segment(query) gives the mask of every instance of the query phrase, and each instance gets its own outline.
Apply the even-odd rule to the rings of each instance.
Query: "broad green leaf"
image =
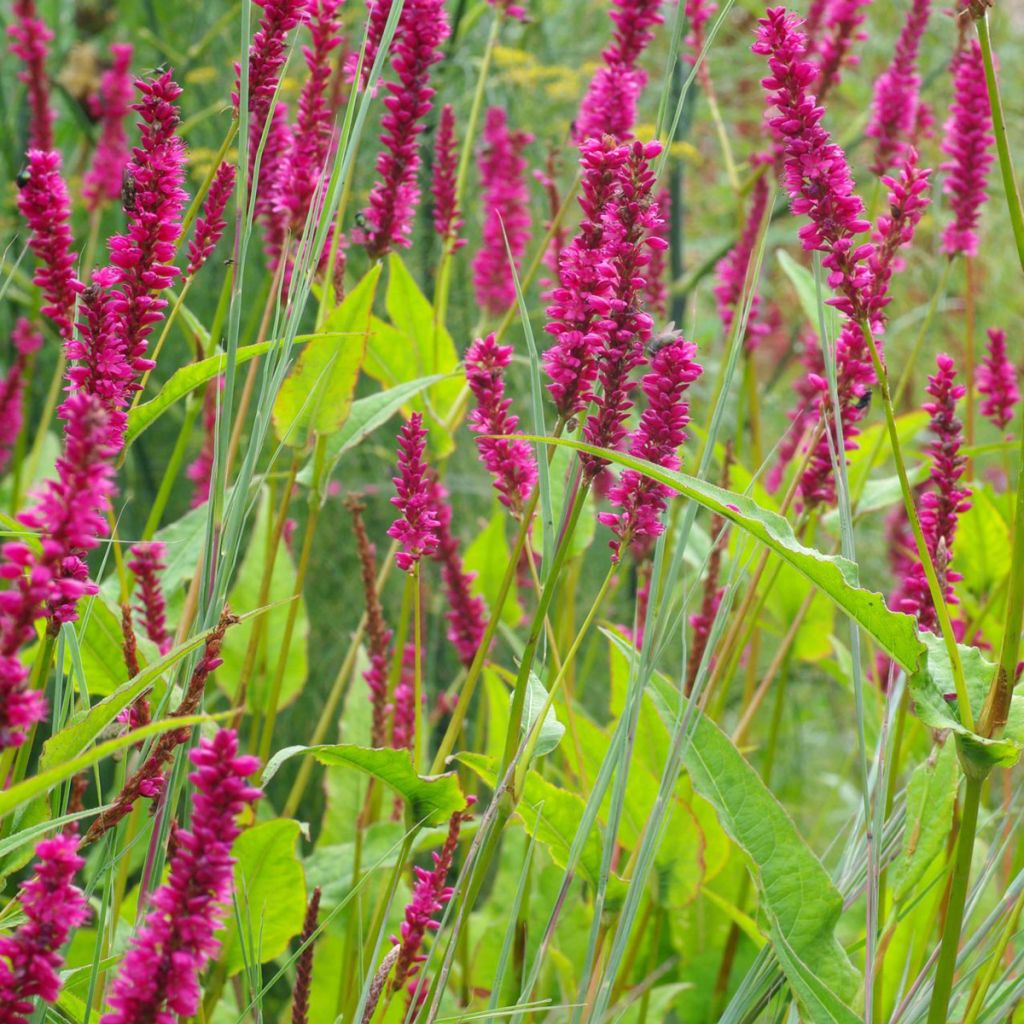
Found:
[[[354,392],[366,351],[371,312],[382,265],[376,264],[346,296],[324,324],[324,333],[313,338],[301,353],[280,388],[273,407],[273,422],[277,437],[291,447],[304,448],[310,432],[328,436],[342,428],[351,410]]]
[[[798,659],[815,663],[832,655],[831,637],[834,619],[834,605],[823,594],[815,593],[805,614],[793,644],[793,655]],[[767,611],[781,633],[788,631],[808,597],[814,589],[807,579],[789,564],[783,564],[778,575],[772,577],[770,597],[766,604]]]
[[[240,970],[258,953],[258,962],[264,963],[284,953],[290,939],[301,932],[306,908],[306,889],[304,873],[296,851],[300,830],[299,822],[288,819],[278,819],[260,824],[242,833],[235,842],[232,852],[237,861],[234,868],[235,897],[242,923],[242,942],[240,942],[236,914],[228,913],[225,918],[227,926],[220,957],[229,977]],[[255,939],[256,949],[249,949],[251,935]]]
[[[532,769],[526,773],[521,799],[515,809],[515,814],[523,824],[527,832],[545,846],[556,864],[563,868],[567,867],[570,850],[577,834],[583,817],[584,802],[581,797],[548,781]],[[579,874],[589,882],[596,885],[601,871],[602,847],[601,837],[595,828],[586,839],[578,864]],[[467,752],[457,754],[457,759],[472,770],[492,789],[496,781],[496,761],[483,755]],[[607,891],[609,909],[618,906],[625,894],[626,883],[614,873],[610,878]]]
[[[818,1009],[811,993],[803,990],[808,970],[841,1001],[851,1000],[857,988],[857,974],[834,933],[842,911],[842,899],[822,864],[803,840],[786,811],[724,733],[702,714],[698,719],[683,759],[695,788],[716,808],[722,825],[750,859],[761,899],[761,911],[768,922],[770,936],[787,977],[804,1004],[809,1020],[819,1023],[833,1019]]]
[[[975,486],[971,498],[971,507],[958,518],[955,567],[964,577],[964,585],[973,594],[984,597],[1008,575],[1010,564],[1010,532],[1006,521],[993,500],[989,486]]]
[[[548,699],[548,692],[535,673],[530,671],[523,709],[523,717],[520,735],[524,735],[532,729],[544,706]],[[549,753],[558,746],[565,732],[565,727],[557,718],[554,707],[550,706],[547,710],[540,728],[536,744],[533,753],[533,757],[540,757]]]
[[[220,353],[186,365],[174,372],[154,398],[137,406],[129,413],[125,442],[126,448],[172,406],[184,397],[225,372],[227,365],[227,353]],[[242,365],[280,345],[282,339],[276,339],[238,348],[235,364]],[[294,344],[299,346],[319,335],[301,335],[295,338]]]
[[[682,473],[673,471],[619,452],[602,449],[577,441],[547,438],[528,438],[566,446],[597,454],[619,465],[643,473],[727,519],[767,546],[805,576],[862,626],[891,657],[909,671],[917,671],[925,652],[912,617],[889,609],[881,595],[861,588],[858,583],[857,564],[838,556],[828,556],[799,542],[787,520],[760,507],[751,499]]]
[[[937,747],[930,758],[914,770],[906,787],[906,818],[901,853],[890,870],[890,875],[893,899],[898,902],[913,892],[936,857],[941,854],[947,844],[960,777],[954,744],[946,743],[941,747]]]
[[[947,650],[942,639],[924,630],[920,635],[928,653],[919,671],[907,677],[916,715],[930,728],[950,730],[955,734],[961,761],[966,770],[975,770],[984,776],[995,766],[1013,766],[1020,757],[1021,743],[1011,732],[997,739],[985,738],[970,731],[962,724],[955,698],[955,684]],[[996,668],[977,648],[958,644],[968,694],[976,720],[980,713]]]
[[[229,605],[234,608],[266,607],[260,628],[260,639],[247,691],[247,705],[251,711],[260,712],[265,708],[284,639],[295,587],[296,571],[289,547],[282,543],[275,548],[271,582],[266,602],[261,602],[261,584],[267,560],[267,540],[271,511],[268,491],[263,490],[249,544],[230,594]],[[285,707],[299,695],[308,672],[307,648],[309,625],[305,596],[300,595],[279,697],[279,707]],[[226,635],[221,654],[225,667],[215,678],[220,686],[233,695],[242,671],[253,630],[257,628],[255,619],[240,623]]]
[[[812,1024],[862,1024],[862,1018],[853,1012],[833,986],[831,979],[819,973],[813,956],[808,959],[801,956],[776,925],[771,928],[772,945],[784,973],[804,1011],[804,1018]]]
[[[160,720],[105,742],[68,761],[56,765],[48,770],[39,772],[0,793],[0,819],[18,807],[53,788],[57,784],[113,754],[149,737],[174,729],[186,727],[214,720],[212,715],[194,715]]]
[[[819,319],[817,291],[813,273],[805,267],[799,264],[783,249],[777,249],[776,254],[779,265],[792,285],[799,301],[802,312],[807,322],[817,331]]]
[[[265,767],[262,784],[266,786],[284,762],[295,755],[309,753],[322,764],[329,766],[349,766],[379,779],[410,803],[414,820],[429,825],[439,825],[447,821],[452,814],[465,808],[466,802],[454,772],[433,776],[420,776],[414,770],[409,752],[405,750],[362,747],[350,744],[296,746],[284,748],[272,757]]]
[[[478,530],[473,540],[465,550],[464,567],[466,571],[475,574],[471,587],[473,593],[482,596],[490,610],[496,607],[498,596],[511,552],[505,533],[505,525],[508,520],[508,514],[501,505],[497,505],[483,529]],[[511,627],[516,626],[522,619],[522,608],[516,596],[516,588],[512,587],[502,609],[501,621]]]
[[[203,645],[214,630],[210,629],[189,639],[141,670],[139,674],[121,685],[100,702],[73,716],[68,724],[44,743],[39,763],[40,770],[57,767],[76,756],[100,735],[119,713],[156,682],[163,672]]]

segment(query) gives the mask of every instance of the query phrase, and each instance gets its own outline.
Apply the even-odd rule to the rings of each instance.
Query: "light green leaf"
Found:
[[[266,765],[262,780],[263,786],[268,783],[286,760],[298,754],[310,753],[322,764],[329,766],[349,766],[379,779],[410,803],[414,820],[433,826],[447,821],[453,813],[465,809],[466,802],[454,772],[433,776],[420,776],[414,770],[409,752],[405,750],[363,747],[347,744],[314,746],[296,746],[285,748],[274,755]]]
[[[914,891],[934,860],[944,849],[949,837],[949,830],[960,777],[954,744],[948,742],[935,750],[932,756],[914,770],[906,789],[906,818],[901,853],[890,870],[893,899],[898,902]]]
[[[523,710],[523,719],[521,727],[521,736],[526,735],[532,728],[548,699],[548,692],[541,681],[534,672],[530,672],[528,680]],[[533,753],[533,757],[541,757],[555,749],[559,744],[565,732],[565,726],[558,720],[553,706],[548,708],[541,726]]]
[[[260,712],[265,708],[285,634],[295,587],[296,569],[287,545],[279,544],[273,551],[273,573],[260,632],[260,640],[247,691],[247,705],[252,712]],[[261,584],[267,557],[267,540],[271,511],[268,491],[263,490],[249,544],[229,597],[229,605],[234,608],[255,608],[261,606]],[[279,697],[279,707],[285,707],[299,695],[308,672],[307,650],[309,623],[305,598],[300,595]],[[239,680],[256,620],[247,620],[231,630],[225,638],[221,654],[225,669],[215,677],[219,685],[232,695]]]
[[[621,452],[602,449],[577,441],[547,438],[529,438],[597,454],[619,465],[643,473],[727,519],[763,543],[806,577],[873,636],[881,648],[909,671],[916,671],[925,653],[924,646],[918,636],[915,620],[910,616],[889,610],[882,595],[860,588],[856,564],[840,556],[828,556],[799,542],[787,520],[760,507],[751,499],[682,473],[669,470]]]
[[[273,407],[273,422],[277,437],[292,447],[305,448],[309,432],[329,436],[342,428],[350,412],[355,388],[366,352],[371,313],[381,268],[378,262],[346,296],[324,324],[324,333],[316,337],[305,347],[280,388]]]
[[[1010,564],[1010,532],[1006,522],[992,498],[990,488],[986,486],[975,486],[971,498],[971,508],[958,519],[955,564],[964,577],[964,584],[974,595],[985,596],[1008,575]]]
[[[723,732],[702,714],[698,719],[684,758],[693,785],[717,810],[721,824],[750,859],[761,898],[761,910],[769,922],[769,933],[786,975],[804,1004],[810,1021],[822,1022],[834,1019],[815,1009],[818,997],[803,991],[805,967],[840,1000],[851,1000],[857,988],[857,974],[834,933],[842,911],[842,899],[824,867],[803,840],[785,810]]]
[[[306,906],[306,889],[303,868],[296,851],[300,828],[299,822],[288,819],[278,819],[260,824],[242,833],[235,842],[232,853],[236,859],[234,871],[235,894],[243,929],[240,943],[236,915],[231,913],[226,916],[227,927],[220,956],[229,976],[234,975],[256,956],[262,964],[284,953],[290,939],[302,930]],[[256,949],[250,948],[252,941],[256,943]]]

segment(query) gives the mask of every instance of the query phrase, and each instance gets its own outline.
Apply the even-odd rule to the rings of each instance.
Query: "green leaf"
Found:
[[[306,888],[303,868],[296,851],[300,828],[299,821],[279,819],[260,824],[242,833],[235,842],[232,853],[236,859],[234,871],[236,900],[240,914],[227,914],[227,928],[220,957],[229,976],[238,972],[257,955],[258,962],[268,962],[285,951],[291,938],[301,932],[306,908]],[[238,931],[238,917],[244,927],[240,942]],[[249,948],[254,940],[257,948]]]
[[[186,365],[174,372],[154,398],[133,408],[129,413],[124,446],[129,445],[171,407],[184,397],[225,372],[227,365],[227,354],[220,353]],[[238,348],[235,364],[242,365],[282,344],[282,339],[275,339]],[[296,336],[294,343],[299,346],[315,336]]]
[[[603,449],[573,440],[528,437],[592,453],[625,467],[642,473],[727,519],[763,543],[806,577],[873,636],[883,650],[910,672],[916,672],[925,653],[913,617],[889,610],[881,595],[859,587],[857,565],[843,557],[827,555],[799,543],[789,522],[779,515],[761,508],[751,499],[682,473],[670,470],[620,452]]]
[[[819,326],[819,308],[818,291],[813,273],[798,263],[784,249],[778,249],[776,255],[781,268],[793,286],[806,321],[817,334]],[[831,307],[825,307],[826,317],[834,320],[835,314]],[[834,327],[834,323],[828,326],[830,330]]]
[[[581,797],[546,780],[534,770],[526,772],[521,798],[514,811],[528,833],[545,846],[556,864],[563,869],[567,866],[570,851],[583,819],[584,803]],[[595,886],[601,873],[602,843],[598,830],[594,829],[586,838],[578,863],[579,874]],[[458,760],[472,770],[492,789],[496,781],[496,761],[484,755],[464,752],[457,755]],[[606,902],[610,910],[617,907],[625,895],[626,883],[614,873],[609,879]]]
[[[906,820],[901,851],[890,872],[893,899],[898,902],[913,893],[935,858],[943,852],[949,839],[949,830],[960,779],[960,773],[954,745],[947,743],[935,750],[932,757],[915,769],[906,787]]]
[[[277,669],[278,657],[283,644],[295,588],[296,570],[291,553],[286,545],[278,544],[274,550],[272,576],[261,627],[260,639],[247,690],[247,707],[254,713],[263,711],[269,697],[270,684]],[[261,585],[267,558],[267,539],[271,514],[269,491],[263,490],[248,547],[229,597],[229,606],[236,608],[255,608],[261,605]],[[279,707],[283,708],[296,698],[307,678],[309,622],[305,597],[300,595],[279,697]],[[214,678],[232,695],[239,680],[256,620],[252,619],[239,624],[226,635],[221,654],[225,669]]]
[[[521,730],[521,737],[527,734],[532,728],[548,699],[548,692],[541,681],[534,672],[530,672],[525,697]],[[558,720],[553,706],[548,708],[541,725],[533,753],[533,757],[541,757],[554,750],[559,744],[565,732],[565,726]]]
[[[329,436],[342,428],[350,412],[355,388],[365,356],[372,308],[382,265],[376,264],[346,296],[324,324],[324,333],[317,336],[305,347],[280,388],[273,407],[273,422],[277,437],[291,447],[304,448],[310,432]]]
[[[0,819],[31,799],[47,792],[59,783],[111,755],[153,735],[214,720],[211,715],[194,715],[165,719],[152,723],[96,746],[77,757],[40,772],[5,790],[0,793]]]
[[[435,776],[420,776],[414,770],[409,752],[405,750],[363,747],[350,744],[296,746],[284,748],[272,757],[265,768],[261,784],[266,785],[286,760],[298,754],[311,753],[321,764],[329,766],[348,766],[357,769],[382,781],[410,803],[414,820],[434,827],[448,821],[452,814],[465,809],[466,803],[455,773],[447,773]]]
[[[840,1000],[851,1000],[857,988],[857,974],[834,933],[842,911],[842,899],[822,864],[803,840],[786,811],[724,733],[702,714],[698,719],[683,759],[694,786],[717,810],[721,824],[751,860],[761,900],[761,909],[769,924],[769,934],[783,969],[806,1010],[808,1020],[815,1022],[856,1019],[846,1007],[839,1003],[849,1016],[832,1017],[818,1004],[827,1005],[826,995],[807,987],[807,972]]]
[[[989,486],[974,486],[970,509],[959,517],[957,528],[956,567],[963,574],[965,585],[973,594],[985,597],[1008,575],[1010,564],[1010,532],[1006,522],[992,498]]]

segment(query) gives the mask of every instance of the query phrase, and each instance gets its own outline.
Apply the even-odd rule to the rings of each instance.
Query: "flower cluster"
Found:
[[[224,232],[226,225],[224,215],[227,204],[234,190],[236,170],[234,164],[224,161],[218,166],[208,192],[200,215],[196,221],[194,235],[189,245],[186,277],[192,277],[211,255]]]
[[[73,331],[72,319],[75,300],[83,288],[75,273],[76,253],[72,250],[73,240],[70,225],[70,199],[61,172],[62,161],[59,153],[32,148],[27,155],[26,168],[19,180],[18,207],[30,230],[28,245],[40,262],[32,281],[41,289],[46,303],[41,311],[52,319],[65,342],[70,340]]]
[[[196,769],[188,776],[196,791],[192,799],[191,830],[176,829],[168,879],[152,895],[145,921],[135,934],[114,981],[109,998],[110,1011],[101,1018],[101,1024],[139,1024],[143,1021],[166,1021],[195,1014],[200,1006],[199,974],[221,945],[215,936],[222,923],[225,903],[230,900],[233,883],[232,843],[239,833],[237,816],[262,794],[244,781],[259,768],[258,758],[238,755],[238,742],[234,730],[222,729],[211,738],[202,740],[189,757]]]
[[[29,115],[29,130],[28,149],[53,150],[53,113],[49,105],[49,89],[45,64],[48,54],[48,44],[53,40],[53,33],[37,13],[35,0],[13,0],[11,8],[12,20],[7,29],[12,53],[21,60],[24,66],[18,73],[18,77],[27,87]]]
[[[21,430],[23,421],[23,397],[29,358],[42,344],[42,335],[27,318],[19,318],[12,333],[12,341],[15,352],[14,359],[0,383],[0,471],[6,468]]]
[[[472,430],[482,435],[509,435],[515,433],[519,422],[519,417],[510,412],[511,400],[505,396],[504,374],[512,359],[512,347],[498,344],[493,333],[473,342],[465,356],[467,384],[476,402],[476,408],[469,413],[468,422]],[[476,439],[481,460],[492,476],[501,502],[519,516],[524,504],[537,480],[537,466],[531,446],[528,442],[501,436],[487,436]]]
[[[444,246],[453,252],[465,245],[465,239],[458,237],[463,221],[459,207],[457,191],[457,162],[458,158],[454,111],[450,104],[445,104],[440,113],[436,137],[431,191],[433,202],[433,225]]]
[[[248,109],[251,116],[250,127],[250,162],[254,159],[278,85],[279,76],[287,60],[287,35],[308,15],[308,0],[253,0],[263,11],[257,31],[249,48],[248,63]],[[240,85],[236,82],[236,90],[233,96],[234,104],[238,106]]]
[[[482,244],[473,261],[473,275],[476,300],[491,315],[501,314],[515,302],[516,294],[510,259],[518,272],[530,235],[529,196],[524,175],[526,166],[523,151],[533,138],[528,132],[509,131],[505,109],[491,106],[487,112],[483,134],[485,145],[479,162],[485,218],[482,230]]]
[[[412,218],[419,199],[417,176],[420,161],[418,147],[419,136],[424,129],[424,119],[431,109],[434,91],[429,84],[430,69],[442,56],[440,46],[448,36],[449,28],[442,0],[406,0],[394,40],[392,65],[399,81],[385,84],[388,95],[384,101],[387,111],[382,120],[382,148],[376,164],[378,180],[371,191],[368,206],[363,212],[364,225],[358,237],[372,258],[379,258],[395,247],[408,247]]]
[[[921,529],[947,604],[957,604],[953,585],[962,578],[950,566],[959,516],[970,508],[970,489],[960,484],[968,460],[960,451],[962,444],[962,426],[956,415],[956,403],[965,393],[965,387],[955,384],[954,361],[946,354],[936,358],[937,372],[928,379],[927,392],[933,399],[922,407],[930,416],[930,428],[933,438],[928,448],[932,461],[929,485],[918,504]],[[937,615],[922,564],[916,555],[902,583],[895,602],[899,610],[916,615],[921,628],[936,631]]]
[[[981,412],[1001,431],[1005,430],[1012,418],[1014,409],[1020,399],[1016,369],[1008,357],[1005,332],[994,327],[987,330],[988,346],[986,355],[978,367],[976,373],[976,388],[983,397]]]
[[[987,178],[993,159],[991,149],[993,142],[991,113],[980,44],[972,39],[955,57],[953,66],[954,96],[943,137],[942,148],[950,159],[941,166],[947,176],[944,185],[944,192],[949,195],[954,219],[943,232],[942,251],[952,256],[961,253],[972,258],[978,252],[977,228],[981,209],[986,199]]]
[[[131,558],[126,565],[135,576],[138,589],[138,600],[135,609],[141,617],[147,637],[156,644],[161,654],[167,654],[172,644],[172,638],[167,628],[166,615],[166,604],[159,576],[166,567],[165,558],[166,549],[162,542],[150,541],[134,544],[130,550]]]
[[[844,65],[854,66],[858,59],[850,53],[853,42],[867,39],[867,33],[859,29],[865,18],[866,7],[871,0],[831,0],[827,9],[823,35],[817,48],[818,72],[815,89],[820,103],[840,80],[840,73]]]
[[[60,951],[73,930],[85,922],[88,910],[84,894],[73,883],[74,875],[85,863],[78,853],[78,839],[72,834],[58,834],[39,843],[35,850],[36,864],[32,876],[22,887],[20,901],[25,920],[8,936],[0,938],[0,1023],[5,1024],[27,1024],[33,1018],[35,998],[53,1004],[62,986],[57,972],[63,962]]]
[[[919,46],[929,18],[932,0],[913,0],[896,45],[890,65],[876,81],[873,99],[872,117],[865,134],[875,140],[875,151],[871,169],[876,175],[882,176],[902,154],[915,131],[920,103],[920,77],[917,70],[917,62]]]
[[[121,195],[124,169],[131,155],[124,123],[130,111],[134,92],[134,82],[130,71],[133,54],[132,44],[112,44],[111,49],[112,65],[101,77],[99,93],[93,113],[100,119],[100,133],[89,169],[83,177],[82,193],[90,210],[95,210],[104,202],[118,199]]]
[[[651,359],[650,370],[643,378],[641,386],[648,403],[633,434],[629,451],[631,455],[668,469],[677,469],[680,464],[677,452],[686,437],[685,428],[689,421],[689,408],[684,394],[702,372],[702,368],[695,360],[696,346],[680,338],[659,349]],[[661,514],[671,493],[667,487],[632,469],[626,469],[609,493],[609,499],[620,511],[599,513],[599,520],[612,529],[614,536],[610,543],[616,560],[620,558],[624,546],[653,539],[662,532]]]
[[[433,555],[437,548],[439,540],[437,533],[438,522],[436,509],[432,500],[427,468],[423,460],[427,434],[422,425],[422,415],[414,412],[399,434],[398,476],[393,478],[397,493],[390,501],[403,513],[388,530],[388,535],[400,542],[403,548],[395,556],[398,567],[404,571],[411,571],[423,555]]]
[[[604,63],[596,71],[588,87],[575,122],[575,137],[579,140],[602,137],[605,133],[621,140],[630,139],[636,118],[636,102],[646,83],[646,74],[636,63],[654,35],[653,28],[663,20],[659,12],[660,0],[613,0],[613,9],[610,14],[614,26],[612,42],[602,53]]]

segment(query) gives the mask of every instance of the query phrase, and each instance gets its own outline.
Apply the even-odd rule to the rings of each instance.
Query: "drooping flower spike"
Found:
[[[111,45],[112,66],[101,75],[100,89],[95,112],[100,121],[100,133],[92,159],[91,166],[84,176],[82,192],[88,208],[95,211],[103,202],[121,199],[124,169],[131,155],[124,121],[130,112],[134,91],[134,81],[130,70],[134,51],[132,44],[115,44]]]
[[[485,144],[480,160],[480,170],[484,216],[481,246],[473,261],[473,278],[477,303],[491,315],[499,315],[515,303],[516,295],[510,259],[518,272],[530,236],[529,194],[525,178],[526,162],[523,151],[533,138],[530,133],[509,129],[506,111],[498,106],[487,110],[483,135]]]
[[[234,163],[224,161],[217,168],[199,216],[196,220],[194,235],[189,245],[189,257],[186,272],[187,277],[194,275],[212,254],[226,228],[225,211],[228,202],[234,190],[236,171]]]
[[[1007,353],[1006,336],[1003,330],[991,327],[987,332],[988,340],[987,354],[976,370],[976,387],[982,398],[981,411],[999,430],[1004,431],[1012,420],[1015,408],[1020,400],[1020,393],[1017,381],[1017,372]]]
[[[190,1017],[198,1011],[201,999],[199,975],[221,946],[216,934],[222,925],[233,886],[232,843],[239,833],[238,815],[262,794],[245,780],[260,767],[257,757],[238,755],[238,743],[234,730],[224,729],[200,743],[190,756],[194,769],[189,778],[194,787],[190,830],[175,828],[168,880],[153,892],[145,920],[132,939],[115,977],[108,1000],[111,1010],[101,1018],[101,1024],[169,1023],[179,1016]]]
[[[139,598],[134,609],[139,615],[148,638],[155,643],[162,654],[167,654],[172,644],[172,638],[167,628],[166,615],[166,603],[159,575],[166,567],[165,559],[166,551],[165,545],[158,541],[136,543],[130,550],[131,557],[126,566],[135,575]]]
[[[943,136],[942,149],[950,159],[941,166],[945,173],[944,192],[949,196],[954,218],[943,233],[942,251],[953,256],[961,253],[972,258],[978,251],[978,225],[981,209],[986,200],[988,174],[993,161],[992,146],[995,138],[991,135],[992,121],[981,49],[977,40],[972,40],[955,55],[952,68],[954,97]]]
[[[85,862],[77,853],[78,839],[73,833],[64,833],[42,840],[35,849],[36,861],[32,876],[22,887],[20,895],[21,910],[25,919],[10,935],[0,937],[0,1024],[26,1024],[35,1017],[36,999],[51,1005],[57,1000],[62,984],[57,972],[63,963],[62,949],[74,929],[82,925],[88,917],[88,908],[83,892],[73,884],[74,876]]]
[[[402,514],[388,530],[388,535],[400,542],[402,548],[395,556],[397,567],[407,572],[412,570],[424,555],[433,555],[439,544],[437,511],[432,496],[424,456],[427,434],[422,425],[422,415],[415,411],[399,433],[398,476],[393,478],[397,494],[390,500]]]

